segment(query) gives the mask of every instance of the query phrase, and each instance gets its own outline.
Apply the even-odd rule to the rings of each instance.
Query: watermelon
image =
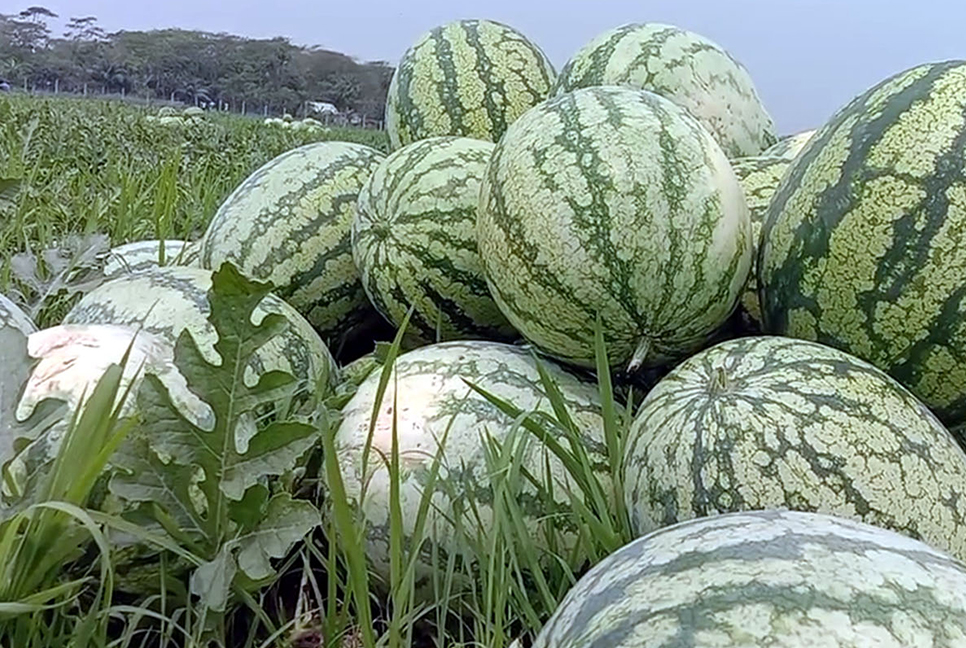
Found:
[[[210,408],[188,389],[186,381],[173,363],[173,346],[168,340],[147,331],[124,326],[98,324],[60,325],[33,332],[27,338],[27,352],[36,361],[17,401],[15,416],[24,421],[44,399],[52,398],[64,401],[68,418],[84,403],[111,363],[121,365],[126,352],[130,355],[123,369],[116,405],[126,390],[132,389],[119,412],[122,417],[131,416],[136,410],[136,392],[145,372],[149,371],[156,375],[168,389],[174,401],[190,420],[204,428],[214,424]],[[52,459],[56,452],[69,420],[65,418],[51,427],[43,442]]]
[[[28,335],[37,330],[36,326],[29,317],[23,310],[7,297],[0,293],[0,327],[5,327],[9,326],[17,329],[25,335]]]
[[[182,330],[187,330],[195,339],[204,358],[212,364],[221,363],[214,348],[216,332],[208,320],[209,310],[207,294],[212,282],[212,271],[189,267],[168,266],[145,270],[136,274],[122,274],[106,282],[83,297],[64,318],[64,324],[110,324],[135,327],[143,323],[143,328],[174,345]],[[284,301],[270,293],[258,307],[256,325],[268,313],[279,313],[288,320],[289,325],[283,333],[269,341],[257,351],[245,377],[246,384],[254,385],[260,374],[272,370],[280,370],[292,374],[310,394],[325,395],[333,390],[338,380],[338,369],[326,346],[306,320]]]
[[[498,141],[508,126],[522,114],[548,97],[556,72],[544,52],[520,33],[507,25],[488,20],[460,20],[438,26],[421,36],[403,55],[392,77],[386,103],[385,121],[392,148],[397,149],[418,140],[436,136],[463,136],[493,142]]]
[[[759,254],[758,277],[764,331],[768,333],[817,341],[841,349],[875,364],[906,386],[951,426],[966,421],[966,199],[960,195],[966,190],[966,60],[924,64],[896,74],[868,90],[839,110],[796,157],[768,208]]]
[[[723,515],[686,522],[663,529],[629,543],[594,566],[568,592],[533,644],[532,648],[631,648],[685,646],[695,648],[820,646],[824,648],[909,648],[916,646],[951,648],[962,646],[966,632],[966,569],[961,562],[920,542],[874,526],[822,514],[771,510]]]
[[[112,277],[122,273],[138,272],[145,269],[159,266],[161,240],[143,240],[117,246],[111,249],[104,264],[103,273],[106,277]],[[190,265],[192,260],[188,254],[191,250],[189,242],[175,239],[163,240],[165,261],[164,265]]]
[[[515,422],[467,385],[467,381],[526,411],[553,413],[530,349],[493,341],[455,341],[427,345],[397,356],[380,409],[374,410],[382,370],[369,373],[345,407],[334,438],[347,495],[367,520],[367,551],[374,573],[385,582],[389,577],[389,473],[385,461],[391,452],[393,419],[395,415],[401,465],[399,500],[407,546],[413,545],[412,533],[423,489],[436,457],[440,457],[439,483],[433,491],[425,545],[421,547],[416,574],[418,596],[430,601],[433,568],[452,554],[473,559],[451,521],[462,510],[462,524],[472,532],[487,533],[492,517],[491,479],[485,462],[484,435],[506,442]],[[552,479],[557,510],[542,508],[531,483],[523,484],[519,501],[538,549],[547,547],[544,531],[555,534],[562,547],[572,547],[580,530],[573,527],[573,515],[567,489],[576,494],[575,483],[560,461],[533,436],[523,431],[520,441],[527,443],[521,464],[542,484]],[[540,360],[562,393],[569,411],[600,471],[602,483],[609,484],[600,400],[596,384],[581,379],[552,361]],[[368,467],[366,498],[360,502],[363,483],[363,456],[374,411],[376,416]]]
[[[811,139],[817,130],[807,130],[784,138],[769,148],[764,151],[761,155],[771,157],[781,157],[790,161],[794,159],[798,154]]]
[[[753,332],[760,332],[761,312],[758,296],[756,264],[758,247],[763,223],[768,206],[784,175],[791,163],[791,159],[784,157],[763,155],[737,159],[732,161],[732,167],[742,187],[750,212],[754,250],[748,283],[741,299],[741,309],[746,329]]]
[[[229,195],[216,212],[202,239],[200,266],[215,271],[224,261],[231,261],[248,279],[272,282],[275,292],[308,319],[326,343],[338,348],[351,330],[373,315],[352,258],[350,231],[359,189],[385,157],[378,150],[359,144],[331,141],[309,144],[283,153],[256,170]]]
[[[930,410],[897,382],[872,365],[836,349],[812,342],[781,337],[757,336],[730,340],[698,353],[676,367],[644,398],[628,434],[624,458],[626,502],[637,535],[687,519],[734,511],[783,507],[847,517],[911,535],[966,561],[966,454]]]
[[[656,23],[632,23],[617,27],[598,36],[579,50],[562,68],[552,93],[558,95],[582,88],[613,85],[627,86],[660,94],[688,110],[716,139],[729,158],[757,155],[777,142],[774,123],[759,97],[751,77],[745,67],[719,45],[700,35],[671,25]]]
[[[744,196],[729,162],[710,134],[681,108],[655,93],[618,87],[594,87],[561,95],[533,109],[512,125],[494,150],[482,185],[478,221],[478,243],[488,286],[501,311],[525,338],[551,356],[582,367],[594,366],[594,325],[600,313],[611,365],[633,369],[660,364],[694,351],[732,314],[745,285],[752,259],[751,224]]]
[[[473,339],[512,340],[517,335],[492,298],[487,287],[477,249],[476,224],[480,184],[494,144],[469,138],[435,137],[418,141],[396,151],[371,175],[359,194],[357,213],[352,226],[352,252],[366,293],[378,311],[398,328],[412,305],[416,308],[407,328],[410,346],[440,341]]]

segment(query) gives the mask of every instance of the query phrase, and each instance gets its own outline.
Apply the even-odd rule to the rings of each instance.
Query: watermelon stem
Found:
[[[641,367],[651,348],[651,341],[647,338],[642,338],[637,347],[631,359],[627,369],[628,373],[634,373]]]
[[[712,393],[719,393],[724,391],[728,388],[729,384],[727,373],[724,367],[720,366],[716,366],[713,370],[711,378],[711,387]]]

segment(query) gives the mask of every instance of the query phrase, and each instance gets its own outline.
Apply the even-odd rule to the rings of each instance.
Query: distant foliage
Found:
[[[197,104],[229,104],[234,111],[240,111],[243,101],[250,113],[268,108],[273,114],[296,113],[307,100],[333,103],[340,111],[374,120],[381,120],[393,68],[384,61],[360,63],[348,55],[315,47],[299,47],[281,37],[257,40],[231,35],[173,29],[106,33],[93,16],[71,18],[62,37],[55,37],[45,22],[57,15],[42,7],[33,7],[18,14],[0,15],[0,79],[5,79],[14,87],[79,92],[127,94]]]

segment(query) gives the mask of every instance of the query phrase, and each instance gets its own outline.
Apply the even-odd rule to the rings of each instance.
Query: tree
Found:
[[[362,63],[345,54],[317,47],[299,47],[285,38],[253,39],[228,34],[176,29],[107,32],[94,16],[71,16],[61,38],[51,38],[46,20],[57,15],[43,6],[32,6],[15,15],[0,15],[0,71],[12,84],[47,87],[57,84],[61,90],[79,92],[88,86],[96,91],[137,93],[144,96],[195,103],[224,101],[238,107],[245,103],[256,110],[268,104],[274,112],[295,112],[307,101],[329,101],[344,111],[380,118],[393,69],[382,61]]]
[[[64,37],[75,42],[101,42],[107,40],[105,32],[97,23],[97,18],[94,16],[87,16],[82,18],[72,17],[68,23],[64,33]]]

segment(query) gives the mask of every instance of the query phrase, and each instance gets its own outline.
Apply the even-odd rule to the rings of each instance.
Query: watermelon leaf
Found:
[[[200,598],[205,608],[218,612],[224,612],[227,606],[232,584],[235,578],[237,570],[237,563],[229,545],[223,545],[213,560],[204,563],[195,570],[191,577],[191,592]]]
[[[258,524],[248,533],[238,538],[238,564],[242,571],[252,580],[261,580],[274,575],[270,559],[284,557],[291,547],[322,522],[317,509],[309,502],[302,500],[293,500],[288,493],[279,493],[268,502],[266,513]]]
[[[203,606],[218,614],[225,611],[235,588],[242,592],[254,583],[275,576],[270,559],[279,558],[321,522],[318,510],[309,502],[295,501],[286,493],[272,495],[272,478],[292,470],[319,437],[318,426],[281,419],[276,404],[293,395],[298,383],[292,375],[279,371],[264,372],[254,386],[244,382],[245,371],[258,349],[285,329],[287,319],[272,313],[257,324],[252,323],[253,312],[271,289],[271,284],[247,281],[230,263],[215,272],[208,296],[210,307],[209,321],[219,337],[214,346],[221,363],[212,365],[203,357],[193,336],[184,330],[175,345],[174,360],[190,390],[213,410],[213,423],[190,421],[157,375],[146,373],[137,396],[142,420],[139,436],[115,459],[124,471],[112,477],[111,490],[118,496],[135,502],[151,502],[182,526],[167,531],[173,537],[187,531],[194,549],[203,562],[191,576],[191,593],[199,597]]]

